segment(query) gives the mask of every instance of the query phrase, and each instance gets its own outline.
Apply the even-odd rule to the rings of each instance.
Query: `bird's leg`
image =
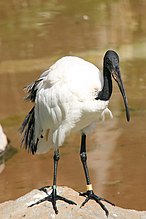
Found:
[[[87,165],[87,161],[86,146],[86,135],[84,134],[82,134],[81,145],[80,153],[81,161],[83,165],[85,175],[87,186],[87,191],[83,193],[79,193],[81,197],[82,196],[86,197],[85,201],[82,203],[80,207],[84,206],[90,199],[95,200],[101,207],[105,212],[105,213],[108,218],[109,213],[107,209],[103,203],[100,201],[104,201],[112,205],[115,205],[109,201],[94,194],[92,187],[91,181],[90,180],[89,173]]]
[[[31,207],[38,204],[43,202],[46,201],[52,202],[53,208],[56,214],[58,214],[58,210],[56,205],[56,201],[59,200],[61,200],[69,204],[75,204],[76,206],[76,203],[59,195],[57,195],[57,185],[56,187],[57,174],[58,162],[60,157],[59,152],[59,150],[56,150],[54,153],[53,160],[54,158],[54,170],[53,183],[52,190],[51,194],[48,194],[47,189],[45,187],[41,189],[43,191],[48,195],[44,198],[30,205],[29,207]]]

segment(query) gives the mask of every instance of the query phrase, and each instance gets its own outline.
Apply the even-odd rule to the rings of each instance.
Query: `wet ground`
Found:
[[[145,189],[146,175],[146,100],[145,96],[146,92],[146,30],[146,5],[145,1],[87,1],[79,0],[76,4],[73,0],[30,1],[21,1],[9,0],[0,3],[0,88],[0,121],[6,133],[11,141],[11,145],[19,151],[14,156],[5,163],[5,167],[0,175],[0,202],[7,200],[16,198],[26,193],[34,188],[39,188],[45,185],[51,185],[52,181],[52,150],[50,153],[38,156],[33,156],[20,148],[21,137],[18,130],[25,115],[31,107],[31,104],[22,100],[25,95],[23,87],[34,80],[56,60],[65,55],[77,55],[90,61],[102,68],[102,59],[106,50],[110,48],[117,50],[120,55],[122,76],[126,88],[131,114],[131,119],[130,124],[126,122],[123,103],[119,91],[115,85],[113,93],[110,103],[110,108],[115,116],[113,120],[108,119],[103,123],[99,124],[96,130],[88,139],[88,159],[91,178],[96,193],[105,197],[121,207],[142,210],[146,209],[146,187]],[[58,185],[66,185],[79,191],[85,191],[85,182],[82,168],[79,157],[80,137],[78,133],[67,138],[64,146],[61,150],[61,159],[59,163]]]

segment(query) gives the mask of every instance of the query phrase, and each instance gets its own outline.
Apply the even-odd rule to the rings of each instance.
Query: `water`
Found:
[[[21,137],[17,131],[25,115],[31,107],[31,103],[27,103],[22,99],[25,95],[23,90],[24,86],[34,80],[56,60],[65,55],[76,55],[86,59],[96,64],[101,68],[103,55],[107,49],[112,48],[116,50],[120,54],[121,66],[121,70],[128,97],[131,114],[131,119],[130,124],[126,122],[125,114],[122,99],[116,85],[110,102],[110,108],[115,116],[113,120],[107,119],[105,123],[99,125],[94,133],[88,139],[88,156],[89,168],[92,181],[96,193],[105,197],[119,206],[141,210],[145,210],[146,195],[145,185],[146,177],[146,149],[145,145],[146,139],[145,133],[146,101],[145,95],[146,91],[146,42],[145,35],[146,15],[145,13],[146,5],[145,1],[94,1],[80,0],[77,2],[64,0],[60,1],[55,0],[47,1],[37,0],[29,2],[24,0],[19,2],[7,0],[0,3],[0,80],[1,84],[0,89],[0,121],[12,144],[19,152],[5,163],[5,167],[0,175],[0,202],[16,198],[28,192],[34,188],[39,188],[45,185],[51,185],[53,172],[52,151],[48,154],[37,156],[33,156],[20,148],[20,141]],[[58,178],[58,184],[69,186],[79,191],[85,191],[85,181],[83,172],[79,157],[79,152],[80,136],[77,134],[67,138],[64,146],[61,150],[61,159],[59,163]]]

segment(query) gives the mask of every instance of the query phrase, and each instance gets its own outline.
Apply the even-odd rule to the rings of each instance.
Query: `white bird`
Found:
[[[72,132],[81,132],[81,144],[80,155],[84,170],[87,186],[87,191],[79,194],[86,197],[86,198],[81,207],[91,199],[95,200],[102,208],[108,217],[109,212],[105,206],[101,201],[105,201],[111,204],[109,201],[94,194],[89,174],[86,159],[87,161],[86,148],[86,135],[91,129],[95,127],[94,125],[105,112],[108,111],[108,105],[112,92],[112,76],[118,84],[124,100],[126,111],[127,120],[130,121],[130,116],[128,108],[128,104],[124,87],[122,81],[119,68],[119,55],[114,51],[108,50],[104,56],[103,67],[103,75],[95,65],[78,57],[68,56],[61,58],[39,77],[39,79],[27,86],[27,90],[28,94],[26,98],[34,103],[34,106],[26,117],[21,127],[21,131],[25,133],[22,142],[27,150],[32,152],[32,154],[37,153],[46,153],[52,146],[54,149],[54,171],[52,193],[45,198],[34,204],[47,200],[51,201],[56,214],[58,213],[56,202],[59,199],[71,204],[76,204],[72,201],[57,195],[57,189],[56,182],[58,161],[60,157],[59,152],[59,147],[62,146],[67,135]]]

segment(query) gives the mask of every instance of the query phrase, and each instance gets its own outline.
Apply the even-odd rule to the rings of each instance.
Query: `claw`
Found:
[[[91,199],[95,201],[96,201],[96,204],[97,202],[104,211],[107,217],[108,217],[109,213],[108,209],[107,209],[103,203],[100,201],[104,201],[114,206],[115,205],[111,202],[105,199],[98,196],[93,193],[93,190],[88,190],[88,191],[83,193],[81,192],[78,194],[81,196],[87,197],[86,198],[82,204],[81,204],[80,208],[82,207]]]
[[[79,195],[82,196],[86,197],[87,196],[87,192],[82,193],[84,192],[79,192]]]
[[[88,196],[82,204],[81,204],[80,208],[84,206],[90,199]]]
[[[58,195],[57,198],[58,196],[58,200],[61,200],[69,204],[76,205],[77,205],[74,201],[70,200],[67,199]]]
[[[58,210],[56,205],[56,201],[59,200],[63,201],[69,204],[76,205],[77,205],[76,203],[72,201],[61,196],[57,195],[57,189],[53,187],[52,188],[52,193],[48,195],[47,189],[44,189],[43,187],[42,191],[44,191],[47,195],[46,197],[28,206],[31,207],[35,205],[37,205],[45,201],[48,201],[52,203],[53,208],[55,212],[55,214],[58,214]]]

